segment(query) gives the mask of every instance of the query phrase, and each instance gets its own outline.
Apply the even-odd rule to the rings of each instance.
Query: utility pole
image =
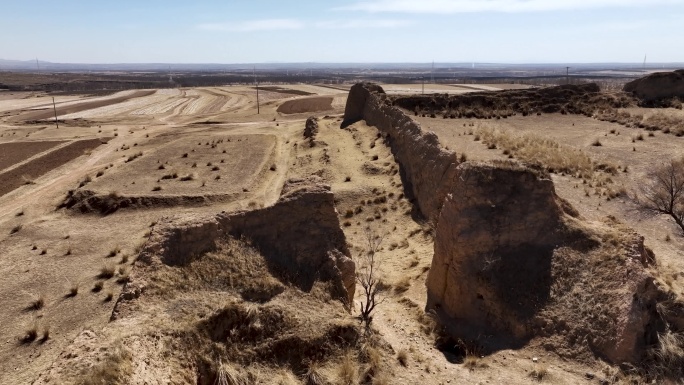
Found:
[[[644,72],[646,70],[647,54],[645,54],[644,59],[643,68]]]
[[[566,67],[566,84],[569,84],[569,68],[571,67]]]
[[[253,69],[254,80],[256,88],[257,106],[257,114],[260,114],[260,109],[259,90],[259,86],[256,75],[255,70],[255,66]]]
[[[37,71],[40,71],[39,62],[38,58],[36,58],[36,63]]]
[[[425,84],[425,77],[423,76],[421,77],[422,83],[422,94],[426,93],[425,92],[424,90],[425,86],[424,88]]]
[[[434,59],[432,62],[431,82],[433,84],[435,83],[434,78]]]
[[[59,129],[58,121],[57,116],[56,108],[55,104],[55,100],[53,96],[52,98],[53,104],[53,109],[55,118],[56,128]]]

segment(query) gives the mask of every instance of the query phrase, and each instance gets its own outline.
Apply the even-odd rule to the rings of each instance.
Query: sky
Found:
[[[197,0],[125,0],[109,1],[87,0],[0,0],[0,59],[35,60],[68,63],[275,63],[313,62],[328,63],[425,63],[429,62],[532,63],[603,63],[612,62],[639,63],[647,54],[649,63],[684,62],[684,0],[298,0],[205,1]]]

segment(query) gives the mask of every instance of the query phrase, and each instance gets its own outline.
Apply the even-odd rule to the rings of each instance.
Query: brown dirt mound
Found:
[[[48,150],[64,142],[65,141],[41,141],[39,142],[22,142],[0,143],[0,170],[3,170],[15,164],[23,161],[35,155]]]
[[[163,195],[157,196],[124,196],[117,193],[99,194],[90,190],[70,190],[64,200],[58,207],[67,209],[84,214],[92,214],[97,213],[103,215],[110,215],[120,210],[131,209],[146,209],[170,207],[188,207],[208,205],[214,203],[234,201],[241,194],[227,194],[184,196]]]
[[[568,85],[538,89],[516,90],[508,90],[492,92],[478,92],[461,95],[421,95],[388,97],[389,102],[394,105],[413,112],[417,115],[448,118],[476,118],[480,119],[503,118],[519,113],[525,115],[539,113],[559,113],[581,114],[590,116],[598,109],[618,108],[627,107],[636,103],[628,94],[603,94],[595,83],[583,85]]]
[[[286,101],[278,107],[277,112],[284,114],[288,114],[311,113],[332,110],[333,97],[314,97],[312,98],[307,98],[291,100]]]
[[[669,99],[677,97],[684,99],[684,70],[679,70],[672,72],[667,72],[655,73],[628,83],[624,86],[624,91],[632,93],[645,102],[649,104],[665,99]]]
[[[25,184],[47,173],[52,170],[65,164],[106,142],[107,139],[93,139],[87,140],[76,141],[64,147],[58,149],[13,169],[0,174],[0,196],[4,195]]]

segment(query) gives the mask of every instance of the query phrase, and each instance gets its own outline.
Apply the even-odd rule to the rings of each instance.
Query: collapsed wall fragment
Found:
[[[674,97],[678,97],[684,100],[684,69],[671,72],[662,72],[656,73],[640,78],[628,83],[624,87],[624,91],[632,93],[639,98],[647,102],[653,102],[664,99],[669,99]]]
[[[355,287],[355,265],[346,244],[346,240],[340,226],[334,203],[334,197],[330,187],[313,178],[289,180],[285,185],[280,199],[272,206],[251,211],[241,211],[233,213],[222,213],[213,217],[194,220],[168,220],[157,225],[139,258],[140,263],[150,264],[161,263],[173,266],[188,264],[197,256],[215,249],[217,241],[227,236],[248,240],[256,246],[279,275],[304,290],[309,290],[317,279],[332,283],[332,296],[352,304]],[[128,284],[121,298],[137,297],[143,288]]]

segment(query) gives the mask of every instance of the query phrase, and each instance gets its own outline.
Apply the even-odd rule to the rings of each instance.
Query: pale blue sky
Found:
[[[650,62],[684,62],[684,0],[329,0],[280,1],[260,0],[247,1],[135,0],[100,1],[90,0],[0,0],[0,58],[26,60],[36,58],[56,62],[101,63],[138,63],[147,62],[182,63],[319,62],[497,62],[501,63],[606,62],[640,62],[647,53]]]

